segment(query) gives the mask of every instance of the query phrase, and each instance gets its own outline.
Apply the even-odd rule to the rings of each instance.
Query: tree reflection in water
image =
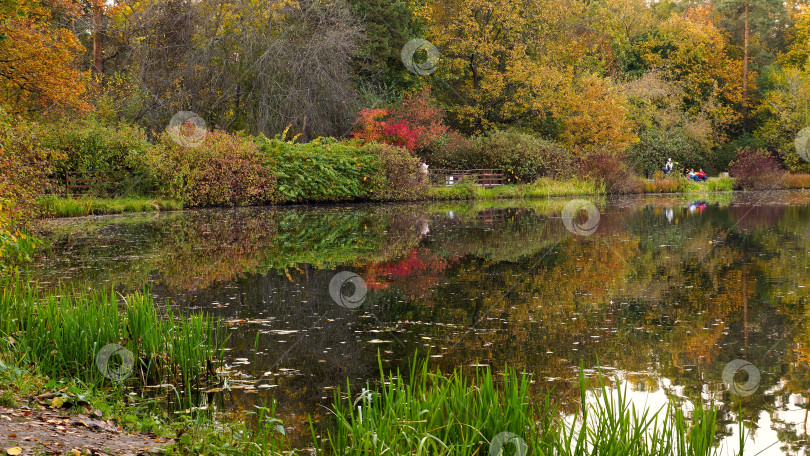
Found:
[[[697,203],[677,197],[635,198],[595,201],[601,212],[599,227],[592,236],[577,236],[566,230],[559,217],[566,200],[523,202],[206,210],[143,216],[108,217],[44,222],[40,230],[54,243],[32,270],[32,279],[50,285],[60,282],[85,286],[113,285],[123,290],[153,284],[153,293],[179,307],[209,310],[228,321],[231,335],[228,359],[249,389],[227,392],[221,403],[234,413],[265,397],[275,397],[284,421],[306,434],[306,414],[323,415],[334,388],[348,380],[358,384],[376,380],[378,350],[388,368],[403,367],[416,351],[447,371],[457,365],[488,364],[499,370],[506,364],[534,373],[534,394],[544,394],[549,388],[568,414],[577,407],[576,369],[580,364],[592,369],[600,366],[629,384],[641,404],[675,398],[685,404],[696,398],[722,401],[718,418],[724,436],[736,436],[739,412],[749,432],[754,432],[753,452],[779,442],[763,454],[795,454],[810,449],[806,433],[810,382],[810,344],[808,290],[810,283],[810,195],[784,191],[761,196],[730,194]],[[362,276],[370,292],[361,306],[353,311],[336,305],[327,292],[332,276],[346,269]],[[731,396],[721,379],[724,366],[734,359],[748,360],[762,373],[758,389],[748,397]]]

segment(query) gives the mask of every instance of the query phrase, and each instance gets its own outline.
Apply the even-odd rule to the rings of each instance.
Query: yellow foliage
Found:
[[[25,113],[35,110],[47,111],[55,109],[68,108],[85,111],[91,108],[84,98],[89,80],[89,71],[79,71],[75,65],[84,48],[73,33],[67,29],[55,28],[50,24],[52,3],[46,7],[42,1],[8,1],[0,10],[0,34],[4,37],[0,42],[0,101],[11,113]],[[53,3],[65,8],[75,6],[69,1],[63,1],[64,5]]]

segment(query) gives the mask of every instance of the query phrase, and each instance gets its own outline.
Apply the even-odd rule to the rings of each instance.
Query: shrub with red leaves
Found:
[[[580,176],[605,185],[606,192],[616,194],[624,194],[641,193],[644,188],[644,181],[632,171],[623,160],[609,152],[596,152],[583,159],[579,167]]]
[[[389,121],[384,124],[381,133],[386,143],[405,148],[409,151],[414,151],[416,148],[418,131],[405,123],[400,121]]]
[[[450,131],[449,127],[445,124],[445,112],[431,97],[430,89],[427,88],[417,93],[409,96],[396,106],[391,109],[391,119],[396,122],[402,122],[415,130],[416,136],[415,151],[423,152],[444,135]]]
[[[412,152],[423,152],[449,131],[449,127],[444,124],[444,111],[431,99],[429,90],[425,90],[405,98],[397,105],[390,109],[382,108],[369,108],[361,110],[352,133],[352,137],[370,143],[374,142],[394,145],[405,148]]]
[[[367,108],[360,111],[352,132],[352,138],[360,139],[368,143],[377,142],[384,143],[383,132],[387,122],[386,119],[389,114],[387,109],[383,108]]]
[[[750,190],[773,189],[782,188],[784,185],[784,179],[785,171],[778,160],[765,150],[758,150],[750,148],[744,148],[739,151],[734,161],[730,163],[729,174],[735,178],[734,188],[739,189]]]

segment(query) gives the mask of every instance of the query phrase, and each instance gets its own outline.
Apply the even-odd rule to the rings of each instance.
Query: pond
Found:
[[[431,365],[445,371],[461,365],[472,371],[485,364],[500,372],[506,365],[531,373],[537,397],[550,390],[565,412],[574,412],[579,395],[576,380],[580,367],[593,377],[599,369],[611,379],[620,379],[638,405],[659,407],[668,401],[715,400],[719,407],[718,422],[726,450],[735,450],[741,417],[750,435],[745,454],[806,454],[810,446],[807,434],[810,381],[810,195],[806,192],[726,193],[701,197],[674,196],[598,199],[573,205],[568,199],[466,203],[220,209],[42,221],[38,230],[53,243],[35,262],[30,279],[46,286],[113,287],[121,291],[144,290],[182,310],[204,310],[222,318],[230,333],[226,358],[233,384],[214,405],[226,413],[241,413],[264,401],[276,398],[279,414],[294,435],[307,432],[307,419],[325,416],[336,387],[367,384],[379,378],[378,356],[385,369],[406,369],[413,356],[430,357]],[[592,213],[571,212],[570,208],[593,208]]]

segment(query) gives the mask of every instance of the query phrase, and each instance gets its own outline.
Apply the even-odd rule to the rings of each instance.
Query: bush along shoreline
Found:
[[[732,177],[714,177],[705,182],[693,182],[677,172],[664,177],[658,172],[643,180],[626,157],[604,147],[574,153],[564,145],[523,132],[494,130],[480,136],[466,137],[444,126],[440,112],[423,121],[382,121],[379,112],[363,113],[350,139],[318,138],[303,144],[283,133],[271,138],[215,130],[205,132],[201,140],[193,144],[177,139],[177,132],[163,132],[150,142],[144,131],[128,125],[104,125],[89,118],[57,131],[20,124],[6,132],[7,136],[25,141],[30,154],[21,156],[9,178],[20,180],[17,194],[0,196],[2,208],[15,208],[14,222],[21,227],[32,217],[60,217],[172,210],[184,208],[326,203],[515,198],[617,194],[678,193],[785,188],[810,189],[810,174],[788,173],[776,158],[760,150],[742,148],[728,167]],[[505,186],[486,189],[462,181],[450,186],[432,186],[419,165],[424,160],[435,173],[443,169],[503,169]],[[68,173],[88,173],[113,171],[120,179],[95,182],[82,195],[60,196]],[[26,167],[27,162],[41,163],[37,169]]]

